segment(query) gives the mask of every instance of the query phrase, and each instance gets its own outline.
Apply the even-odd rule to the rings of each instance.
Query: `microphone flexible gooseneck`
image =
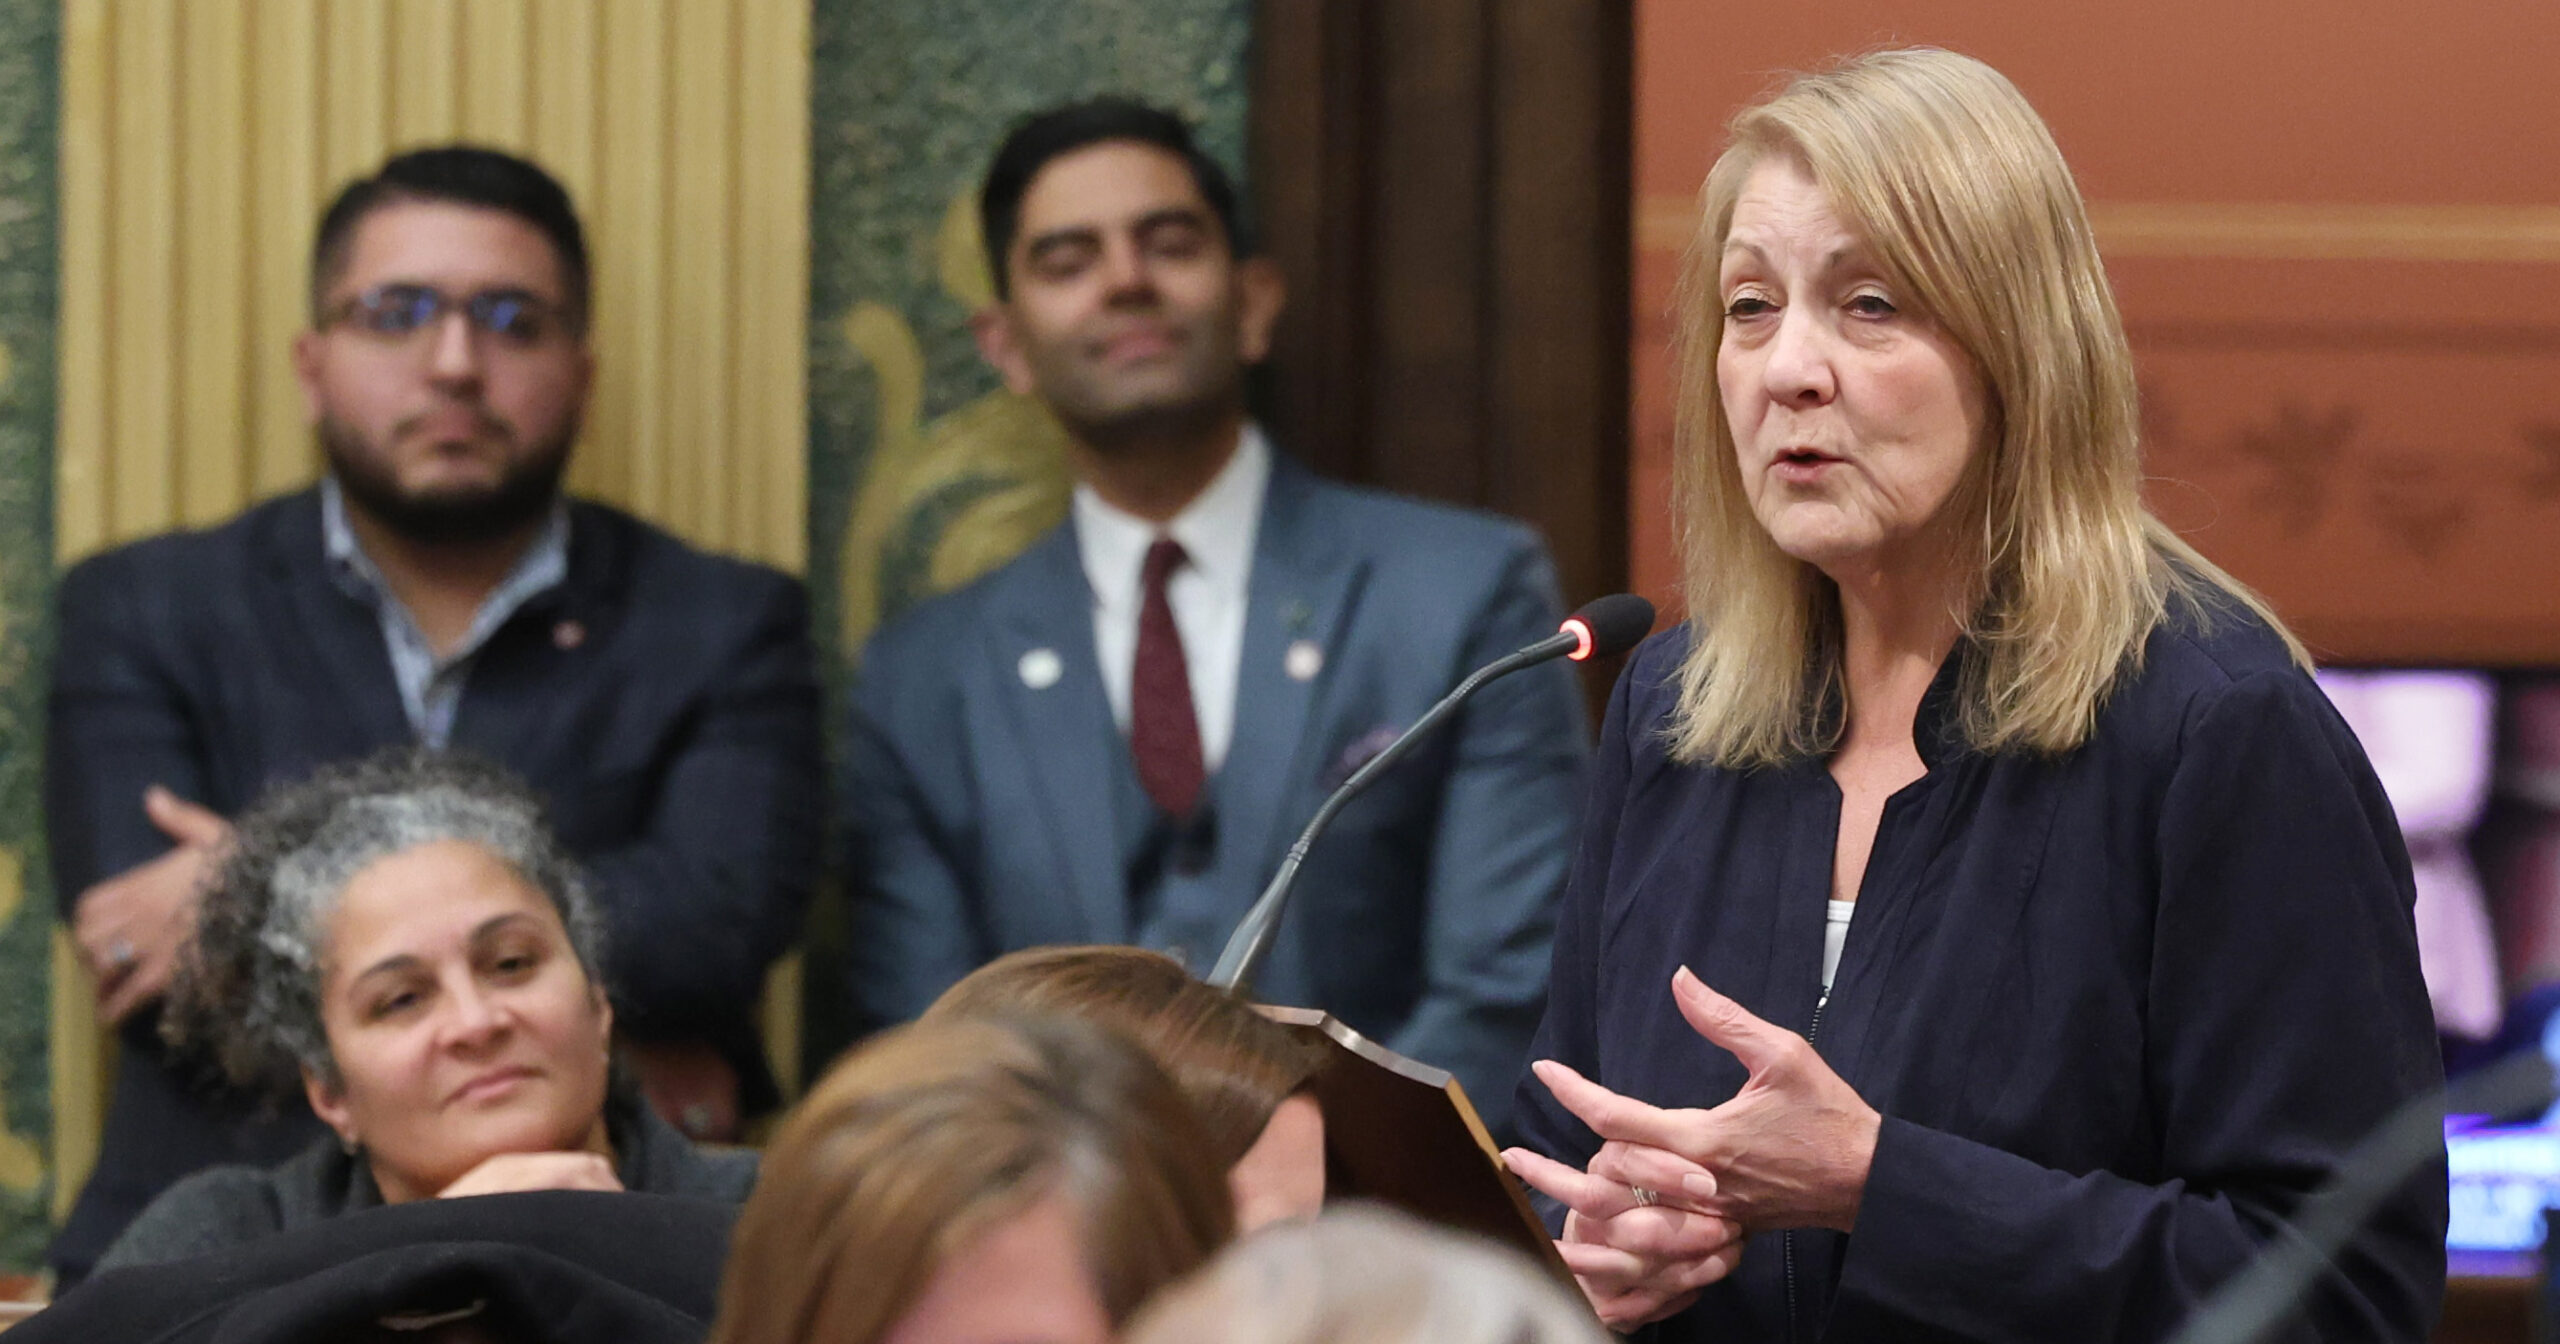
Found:
[[[1348,802],[1458,710],[1482,686],[1505,675],[1559,657],[1582,661],[1623,652],[1642,640],[1656,619],[1653,604],[1633,594],[1614,594],[1584,605],[1562,624],[1559,633],[1500,658],[1469,675],[1379,753],[1362,765],[1324,801],[1291,847],[1269,883],[1229,939],[1206,983],[1242,996],[1249,993],[1253,977],[1271,945],[1295,877],[1314,840]]]

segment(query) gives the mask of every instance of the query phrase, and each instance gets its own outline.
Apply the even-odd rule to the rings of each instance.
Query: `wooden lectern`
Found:
[[[1389,1051],[1327,1013],[1312,1009],[1256,1005],[1257,1011],[1324,1044],[1328,1060],[1309,1085],[1326,1121],[1327,1199],[1364,1199],[1387,1205],[1431,1223],[1481,1235],[1533,1257],[1580,1300],[1580,1291],[1517,1178],[1511,1175],[1460,1083],[1449,1073]]]

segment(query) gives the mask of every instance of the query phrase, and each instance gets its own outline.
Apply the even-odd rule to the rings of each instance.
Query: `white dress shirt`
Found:
[[[1117,725],[1125,735],[1131,720],[1131,687],[1142,602],[1143,561],[1158,536],[1169,536],[1183,547],[1189,560],[1167,579],[1167,599],[1181,640],[1206,771],[1215,774],[1231,741],[1251,564],[1271,463],[1269,446],[1257,426],[1247,425],[1229,462],[1189,505],[1162,527],[1112,507],[1086,484],[1074,488],[1072,509],[1081,560],[1093,597],[1094,642],[1102,678]]]

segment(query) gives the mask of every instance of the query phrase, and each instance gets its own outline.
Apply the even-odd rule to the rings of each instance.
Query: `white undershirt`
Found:
[[[1854,901],[1827,900],[1822,971],[1823,994],[1826,1000],[1832,986],[1855,908]]]
[[[1167,578],[1167,598],[1182,645],[1206,771],[1216,772],[1231,741],[1252,556],[1271,466],[1270,448],[1257,426],[1247,424],[1229,461],[1195,499],[1162,528],[1110,506],[1087,484],[1074,488],[1072,511],[1081,561],[1092,593],[1095,651],[1115,720],[1124,735],[1130,727],[1131,691],[1146,552],[1159,535],[1168,535],[1183,547],[1189,561]]]

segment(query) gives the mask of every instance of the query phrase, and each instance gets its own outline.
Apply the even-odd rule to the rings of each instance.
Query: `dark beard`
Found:
[[[574,426],[515,461],[492,487],[420,494],[404,490],[388,468],[342,424],[324,416],[318,435],[331,471],[348,500],[395,535],[420,546],[472,545],[497,541],[529,530],[555,505],[576,431]]]

